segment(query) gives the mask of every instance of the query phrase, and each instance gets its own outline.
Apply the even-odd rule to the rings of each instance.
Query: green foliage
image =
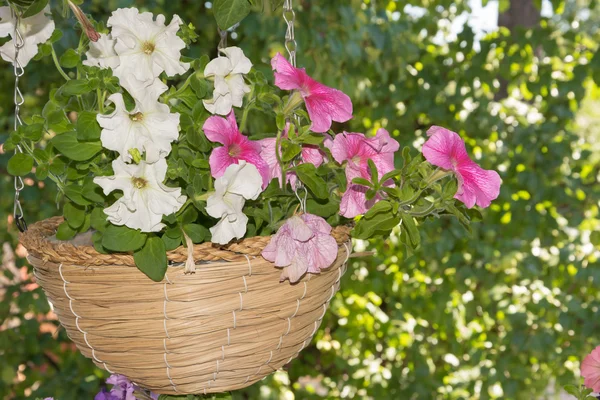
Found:
[[[134,260],[139,269],[147,275],[152,280],[159,282],[163,279],[167,269],[168,263],[165,244],[160,237],[153,236],[148,238],[142,248],[134,253]],[[103,244],[106,248],[110,248],[105,245],[103,240]]]
[[[599,230],[597,142],[597,113],[600,96],[591,79],[600,84],[596,8],[587,20],[580,17],[590,3],[566,1],[564,13],[543,21],[534,31],[496,31],[482,38],[478,48],[469,25],[446,45],[432,38],[447,35],[440,21],[453,20],[468,8],[465,1],[432,0],[421,19],[402,12],[404,4],[423,6],[423,2],[336,1],[304,2],[297,12],[298,63],[319,80],[352,96],[356,115],[352,121],[334,126],[335,131],[373,132],[385,126],[401,144],[413,150],[395,164],[405,182],[420,175],[418,149],[431,123],[459,131],[483,167],[499,169],[504,183],[499,201],[484,213],[485,223],[472,224],[481,216],[461,208],[458,212],[469,219],[449,218],[448,211],[431,216],[420,232],[421,245],[414,247],[408,226],[395,227],[384,240],[357,241],[355,251],[374,250],[375,256],[353,261],[314,340],[287,369],[243,391],[245,398],[301,398],[530,399],[543,397],[550,381],[560,386],[577,382],[578,362],[600,341],[597,311],[600,301],[597,246],[590,233]],[[33,279],[5,270],[9,283],[0,290],[0,317],[7,328],[0,331],[0,398],[52,397],[63,400],[93,398],[106,375],[72,348],[66,334],[51,317],[42,290],[31,286]],[[67,102],[60,75],[53,71],[50,53],[29,65],[22,83],[27,98],[23,111],[26,121],[43,125],[36,132],[11,132],[12,91],[0,92],[0,142],[8,140],[0,157],[0,168],[6,168],[16,144],[38,142],[79,130],[72,117],[80,105]],[[210,93],[199,77],[182,82],[167,96],[180,97],[182,140],[173,153],[169,171],[192,185],[191,202],[181,215],[176,215],[162,239],[167,249],[182,244],[181,231],[197,211],[196,223],[208,226],[201,198],[208,190],[207,159],[193,157],[210,147],[200,127],[207,116],[197,101]],[[284,22],[264,6],[265,14],[249,13],[228,44],[241,46],[258,69],[249,76],[256,92],[242,130],[253,137],[277,132],[272,114],[283,107],[265,86],[272,78],[267,58],[283,48]],[[25,213],[29,222],[56,215],[57,192],[51,174],[78,176],[69,159],[57,156],[51,147],[34,157],[42,162],[34,168],[48,172],[44,189],[35,184],[23,191]],[[149,11],[177,15],[197,25],[198,38],[191,53],[216,55],[217,31],[212,12],[203,2],[137,2]],[[270,234],[297,203],[292,193],[283,195],[281,204],[255,206],[252,227],[258,234]],[[102,210],[76,180],[64,187],[64,196],[91,215],[90,225],[103,232]],[[422,188],[410,184],[390,189],[380,183],[381,189],[414,206],[410,211],[426,210],[432,204],[417,201]],[[94,71],[96,80],[80,95],[87,106],[94,103],[96,85],[111,94],[117,90],[114,77]],[[78,46],[79,38],[73,31],[74,19],[57,21],[64,35],[54,46],[60,55]],[[86,11],[103,21],[115,7],[134,3],[94,0],[84,3]],[[309,211],[334,219],[337,205],[312,196],[307,200]],[[0,181],[4,215],[12,214],[12,179],[5,175]],[[456,189],[439,180],[427,189],[440,201],[451,200]],[[16,243],[16,231],[4,216],[0,221],[3,241]],[[500,78],[508,82],[510,99],[494,100]],[[2,64],[0,79],[2,87],[12,87],[12,69]],[[346,183],[337,176],[320,176],[330,188]],[[100,152],[89,160],[91,169],[101,157]],[[587,92],[591,94],[583,104],[587,114],[578,113]],[[17,267],[28,268],[23,258],[17,257]],[[203,71],[203,63],[194,61],[195,71]],[[43,107],[48,93],[54,102]],[[467,237],[461,222],[473,231]],[[78,66],[67,73],[75,79]],[[75,231],[68,222],[60,229]],[[76,61],[65,58],[65,68]]]
[[[214,13],[217,23],[221,29],[226,30],[242,20],[251,12],[251,5],[249,0],[215,0],[213,3]]]

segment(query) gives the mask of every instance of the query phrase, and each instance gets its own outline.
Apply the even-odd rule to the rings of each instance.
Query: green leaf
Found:
[[[360,177],[357,177],[352,180],[352,183],[368,187],[372,187],[373,185],[371,184],[373,183],[368,180]]]
[[[283,140],[281,143],[282,153],[281,157],[283,162],[288,162],[295,158],[298,154],[300,154],[302,150],[302,146],[292,143],[291,142],[287,140]]]
[[[184,225],[183,229],[187,235],[191,238],[194,243],[201,243],[206,240],[206,238],[210,235],[209,230],[205,227],[201,225],[195,224],[188,224]]]
[[[271,0],[271,9],[272,11],[276,11],[278,8],[282,7],[283,4],[285,0]]]
[[[376,183],[378,183],[379,182],[378,171],[376,166],[373,160],[369,158],[367,161],[369,169],[371,176],[371,182]]]
[[[58,240],[67,241],[72,239],[77,234],[77,230],[70,227],[66,220],[65,222],[61,223],[58,228],[56,233],[56,237]]]
[[[360,239],[369,239],[376,235],[384,235],[389,234],[390,231],[400,223],[400,216],[394,212],[393,207],[388,201],[380,201],[373,206],[357,223],[353,231],[353,237]]]
[[[214,0],[213,5],[213,11],[218,25],[220,29],[224,30],[228,29],[246,17],[251,12],[251,6],[248,0]]]
[[[14,176],[22,176],[26,175],[31,172],[33,168],[34,160],[32,156],[28,154],[22,153],[17,153],[12,156],[8,163],[7,167],[8,173]]]
[[[302,136],[298,139],[301,143],[313,145],[319,145],[324,142],[325,136],[326,135],[320,134],[316,134],[311,132],[307,134]]]
[[[71,97],[69,96],[82,95],[88,93],[92,90],[91,86],[89,81],[81,79],[82,80],[71,80],[66,82],[59,90],[61,95]]]
[[[26,11],[23,13],[22,18],[27,18],[35,15],[42,11],[46,6],[47,5],[49,0],[35,0],[32,5],[28,7]]]
[[[60,58],[60,65],[66,68],[73,68],[77,66],[80,60],[80,55],[73,49],[69,48]]]
[[[152,236],[147,239],[145,245],[138,251],[134,252],[134,260],[138,268],[151,279],[156,282],[159,282],[163,279],[167,269],[168,263],[165,244],[158,236]],[[107,235],[108,229],[105,235]]]
[[[47,164],[41,164],[36,167],[35,175],[38,180],[42,181],[46,179],[48,177],[49,173],[49,165]]]
[[[181,236],[177,237],[171,237],[165,234],[166,235],[163,235],[161,239],[162,239],[165,245],[166,251],[170,251],[175,249],[179,247],[180,246],[182,242],[182,238]]]
[[[105,199],[101,187],[92,181],[94,180],[89,180],[82,186],[82,195],[87,199],[93,202],[101,204],[104,203]]]
[[[86,207],[78,206],[72,203],[66,203],[63,209],[63,213],[66,220],[71,228],[76,229],[80,228],[84,224],[86,216]]]
[[[420,233],[417,228],[414,218],[410,215],[401,212],[402,218],[402,224],[406,229],[409,237],[414,247],[418,247],[421,241]]]
[[[101,133],[101,129],[97,120],[97,114],[93,112],[84,111],[79,114],[76,125],[77,137],[78,141],[96,141],[100,140]]]
[[[92,210],[91,215],[91,219],[90,223],[92,228],[103,233],[110,223],[107,220],[107,216],[104,212],[103,208],[97,207]]]
[[[579,398],[580,394],[580,391],[578,387],[574,385],[570,384],[572,385],[566,385],[564,388],[565,391],[570,394]]]
[[[102,240],[102,244],[106,249],[117,252],[125,252],[140,250],[144,245],[146,243],[147,235],[138,230],[134,230],[127,227],[110,225],[105,231]]]
[[[300,165],[296,167],[296,172],[299,178],[317,198],[324,199],[328,198],[329,194],[326,183],[322,178],[317,175],[317,171],[314,165],[309,163],[305,163]]]
[[[82,192],[83,188],[77,184],[73,184],[65,187],[64,189],[64,193],[70,200],[79,205],[86,206],[91,204],[91,202],[85,198],[83,196]]]
[[[60,153],[72,160],[77,161],[85,161],[90,159],[103,149],[100,141],[92,142],[79,142],[77,139],[77,132],[68,132],[56,136],[50,141]]]

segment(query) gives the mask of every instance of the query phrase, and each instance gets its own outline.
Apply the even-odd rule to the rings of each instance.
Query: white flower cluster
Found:
[[[179,138],[179,114],[170,112],[168,105],[159,102],[160,95],[168,88],[158,77],[164,72],[169,77],[184,73],[189,69],[189,64],[180,62],[181,50],[186,47],[184,41],[176,35],[182,22],[176,15],[169,25],[165,25],[165,16],[159,15],[155,21],[152,13],[140,13],[135,7],[116,10],[108,20],[108,26],[112,28],[110,34],[103,34],[97,42],[91,42],[85,65],[111,70],[135,101],[134,110],[127,110],[122,94],[114,94],[107,99],[114,105],[114,111],[108,115],[98,115],[97,120],[102,128],[101,139],[103,147],[118,153],[120,157],[112,163],[115,176],[94,178],[94,182],[103,188],[105,195],[119,189],[124,194],[113,205],[104,210],[113,225],[123,225],[146,232],[157,232],[163,228],[162,217],[178,211],[187,200],[181,193],[181,189],[168,187],[163,184],[167,170],[166,158],[171,151],[171,143]]]
[[[55,29],[55,22],[47,15],[50,15],[50,7],[46,6],[42,11],[37,14],[27,18],[22,19],[19,24],[19,31],[23,39],[23,46],[19,51],[18,60],[20,65],[24,68],[38,52],[38,45],[46,42],[52,35]],[[14,37],[15,33],[16,19],[12,14],[9,6],[4,6],[0,8],[0,37],[4,37],[11,36],[11,40],[0,47],[0,55],[3,60],[14,63],[15,55],[15,48]]]
[[[225,55],[220,56],[210,61],[205,68],[204,74],[206,78],[214,78],[214,90],[212,99],[203,101],[206,110],[213,114],[228,115],[231,111],[233,106],[237,107],[241,107],[243,103],[243,98],[245,94],[250,92],[250,89],[244,80],[244,74],[248,74],[252,67],[251,61],[246,57],[241,49],[237,47],[229,47],[227,48],[218,50]]]

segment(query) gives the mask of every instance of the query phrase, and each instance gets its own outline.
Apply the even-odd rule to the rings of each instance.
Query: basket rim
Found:
[[[116,253],[104,254],[100,253],[92,246],[76,246],[68,242],[56,241],[51,241],[47,239],[56,233],[58,227],[65,219],[59,216],[46,219],[32,224],[27,231],[19,235],[21,244],[27,249],[29,253],[39,258],[56,262],[90,266],[111,265],[120,265],[135,266],[133,255],[129,253]],[[259,256],[266,245],[270,242],[271,236],[256,236],[236,241],[224,246],[208,242],[194,245],[193,256],[195,261],[239,261]],[[332,235],[336,240],[338,245],[342,245],[350,239],[351,226],[338,226],[332,229]],[[167,252],[167,259],[173,263],[184,263],[188,258],[188,249],[180,245],[177,249]]]

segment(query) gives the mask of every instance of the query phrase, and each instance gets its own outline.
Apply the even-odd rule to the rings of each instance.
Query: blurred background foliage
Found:
[[[288,369],[236,395],[241,398],[502,399],[554,399],[561,385],[578,382],[579,360],[600,342],[600,321],[596,318],[600,304],[599,232],[600,116],[600,7],[595,0],[482,0],[501,9],[498,21],[479,21],[480,29],[473,29],[472,8],[481,7],[481,0],[333,0],[322,1],[296,0],[299,61],[316,79],[347,92],[354,100],[355,118],[339,130],[373,132],[383,125],[402,143],[420,150],[427,127],[433,124],[446,126],[466,137],[468,147],[484,168],[499,170],[504,183],[500,197],[484,214],[484,222],[475,225],[471,238],[453,219],[432,220],[422,227],[423,245],[410,255],[394,236],[356,244],[357,250],[374,250],[377,255],[353,262],[315,340]],[[11,399],[53,396],[58,400],[92,399],[107,375],[78,353],[56,321],[24,258],[12,219],[12,181],[5,172],[9,154],[0,154],[2,272],[0,282],[0,398]],[[105,21],[112,10],[133,5],[169,16],[175,13],[195,25],[200,36],[191,53],[216,55],[218,36],[209,1],[165,1],[86,0],[81,7],[99,21]],[[269,58],[283,49],[284,23],[278,10],[247,17],[229,38],[229,45],[240,45],[259,69],[271,78]],[[27,93],[25,115],[43,106],[49,90],[62,82],[47,58],[29,65],[23,87]],[[29,179],[23,197],[26,217],[30,223],[57,214],[53,184]],[[0,69],[0,142],[5,140],[12,124],[12,69],[5,62]],[[75,20],[54,15],[64,34],[57,52],[78,44]],[[261,132],[261,118],[250,123],[251,132]]]

